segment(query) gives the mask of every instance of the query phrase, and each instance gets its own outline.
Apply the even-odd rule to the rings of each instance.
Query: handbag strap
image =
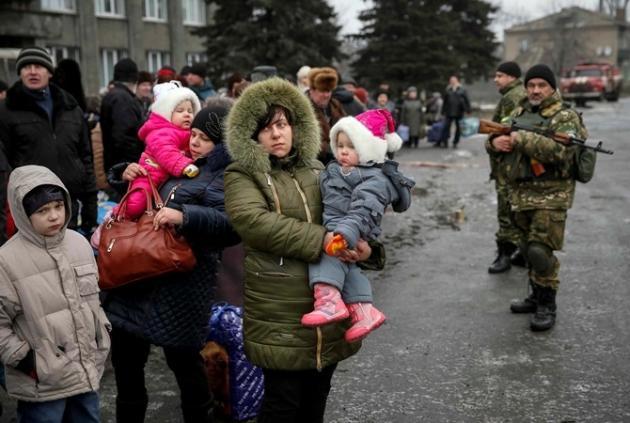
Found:
[[[150,192],[142,187],[135,187],[129,186],[128,190],[122,198],[119,203],[119,209],[117,217],[116,215],[116,220],[120,220],[119,218],[125,215],[126,211],[128,198],[132,193],[140,191],[144,192],[146,200],[146,210],[149,211],[153,210],[153,206],[155,203],[155,208],[160,209],[164,207],[164,203],[152,180],[151,176],[148,172],[146,176],[149,183],[150,188]]]
[[[149,185],[151,188],[151,194],[153,197],[153,201],[155,204],[155,206],[158,210],[164,207],[164,201],[162,201],[162,197],[160,197],[160,194],[156,188],[152,178],[151,177],[151,173],[147,171],[147,175],[146,177],[149,181]],[[150,156],[145,152],[144,153],[147,157],[147,158],[153,162],[157,162],[154,158]]]
[[[118,212],[116,216],[112,216],[113,220],[120,221],[126,214],[127,202],[129,197],[132,193],[139,192],[143,192],[145,196],[146,200],[146,210],[151,210],[153,209],[152,205],[151,196],[148,191],[144,188],[140,187],[136,187],[128,190],[125,194],[119,203]]]
[[[152,180],[150,173],[149,174],[148,171],[146,176],[149,182],[149,184],[151,188],[151,192],[153,200],[156,206],[156,208],[160,209],[164,207],[164,203],[161,197]],[[152,160],[153,160],[150,156],[148,157]]]

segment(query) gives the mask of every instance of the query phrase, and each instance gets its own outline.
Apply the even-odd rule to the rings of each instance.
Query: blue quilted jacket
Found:
[[[224,210],[223,173],[230,160],[223,144],[217,144],[209,156],[196,162],[200,169],[200,174],[194,179],[179,178],[170,180],[161,187],[160,194],[169,207],[183,211],[184,220],[180,230],[192,247],[197,259],[197,265],[190,273],[174,273],[157,279],[140,282],[108,291],[104,297],[104,306],[111,323],[116,327],[141,337],[158,346],[183,347],[200,347],[206,339],[211,308],[214,297],[219,256],[222,249],[240,241],[230,224]]]
[[[345,172],[337,161],[331,161],[321,175],[320,182],[324,207],[323,216],[323,224],[328,230],[342,235],[352,249],[359,239],[370,240],[377,238],[381,232],[380,224],[386,207],[391,204],[396,212],[402,212],[408,209],[411,203],[410,189],[416,184],[397,170],[398,162],[387,160],[383,165],[370,164],[357,166]]]

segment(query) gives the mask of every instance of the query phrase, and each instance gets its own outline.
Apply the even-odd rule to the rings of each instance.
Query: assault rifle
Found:
[[[556,132],[552,130],[533,126],[515,123],[509,126],[498,123],[488,120],[480,119],[478,132],[482,134],[507,135],[515,131],[521,130],[538,134],[544,136],[564,145],[577,145],[594,151],[600,153],[612,155],[615,152],[602,148],[603,142],[600,141],[594,146],[587,144],[585,140],[576,137],[570,134],[561,132]]]

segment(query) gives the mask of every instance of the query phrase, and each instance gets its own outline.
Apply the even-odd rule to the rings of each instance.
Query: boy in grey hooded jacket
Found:
[[[108,332],[110,325],[101,307],[98,295],[98,272],[91,247],[82,235],[66,228],[70,218],[70,196],[60,179],[45,167],[30,165],[17,168],[10,174],[8,186],[8,202],[18,230],[17,234],[0,248],[0,360],[5,364],[7,393],[18,400],[18,422],[99,422],[98,390],[110,344]]]
[[[343,320],[350,316],[353,324],[345,333],[346,342],[356,342],[364,338],[386,320],[386,316],[372,305],[372,294],[369,281],[356,264],[342,261],[345,249],[354,249],[358,243],[375,239],[381,233],[380,222],[387,206],[392,204],[395,211],[402,212],[410,206],[410,190],[415,183],[401,174],[397,169],[397,162],[385,160],[386,154],[397,151],[402,145],[402,141],[395,131],[395,124],[390,112],[384,109],[375,109],[350,117],[340,119],[333,127],[330,134],[331,146],[335,158],[321,175],[320,184],[323,202],[323,225],[335,234],[326,247],[326,253],[319,262],[309,266],[309,282],[315,297],[315,310],[302,316],[302,325],[315,327]]]

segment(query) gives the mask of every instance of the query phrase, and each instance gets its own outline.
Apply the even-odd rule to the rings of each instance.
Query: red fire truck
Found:
[[[619,68],[608,63],[600,62],[585,62],[577,65],[565,72],[561,80],[560,86],[562,97],[567,100],[573,100],[578,105],[584,105],[587,100],[598,100],[617,101],[619,97],[622,87],[622,76]]]

